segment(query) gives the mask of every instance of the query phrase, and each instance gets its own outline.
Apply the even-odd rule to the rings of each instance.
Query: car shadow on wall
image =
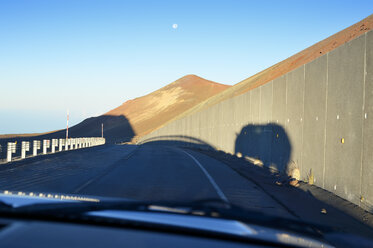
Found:
[[[265,125],[248,125],[242,128],[240,132],[236,137],[234,150],[236,155],[249,159],[253,161],[257,160],[266,167],[275,169],[281,172],[285,172],[288,168],[290,161],[292,147],[288,135],[283,127],[274,123],[270,123]]]

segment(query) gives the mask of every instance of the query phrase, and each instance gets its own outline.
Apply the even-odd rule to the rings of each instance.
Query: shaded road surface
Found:
[[[277,214],[287,217],[292,217],[289,212],[249,180],[243,177],[226,165],[210,157],[194,151],[168,147],[147,145],[140,146],[120,145],[106,145],[89,149],[67,152],[56,155],[42,156],[36,161],[25,161],[14,166],[7,165],[0,168],[0,190],[76,194],[131,198],[139,200],[164,201],[184,201],[188,202],[196,200],[216,198],[236,204],[249,209],[267,211],[271,214]]]
[[[127,145],[108,145],[36,157],[8,164],[0,164],[0,190],[51,193],[78,194],[92,196],[119,197],[150,201],[169,201],[188,202],[204,199],[220,199],[248,209],[289,218],[293,218],[324,225],[333,226],[340,230],[369,237],[373,237],[373,216],[365,212],[338,200],[337,196],[320,189],[322,192],[315,191],[312,187],[302,184],[299,188],[278,186],[274,182],[273,176],[258,167],[251,166],[244,160],[227,156],[223,154],[204,151],[205,152],[150,144],[141,146]],[[330,198],[330,201],[320,201],[313,195]],[[351,215],[347,214],[351,209],[355,213]],[[349,208],[340,209],[344,204]]]

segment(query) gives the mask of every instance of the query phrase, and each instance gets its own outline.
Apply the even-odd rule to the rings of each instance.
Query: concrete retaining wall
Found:
[[[265,165],[285,172],[291,163],[300,169],[302,179],[306,179],[312,172],[315,184],[328,190],[368,210],[373,212],[373,32],[370,31],[307,64],[296,69],[264,85],[239,96],[227,100],[202,111],[177,120],[142,138],[143,143],[149,138],[167,141],[171,144],[182,137],[183,141],[176,144],[208,147],[261,160]]]

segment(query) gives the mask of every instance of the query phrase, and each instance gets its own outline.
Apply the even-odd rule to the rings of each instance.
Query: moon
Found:
[[[172,27],[173,29],[177,29],[178,28],[178,24],[173,24]]]

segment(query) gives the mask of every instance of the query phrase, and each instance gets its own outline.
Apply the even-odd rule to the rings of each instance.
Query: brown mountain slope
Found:
[[[132,126],[136,135],[141,136],[152,131],[171,119],[194,106],[202,101],[207,99],[216,94],[230,87],[230,86],[209,81],[194,75],[187,75],[160,89],[147,95],[125,102],[120,106],[106,113],[105,115],[114,116],[119,116],[123,115],[128,119]]]
[[[305,49],[298,53],[264,70],[238,83],[224,91],[211,97],[192,108],[184,112],[180,115],[174,118],[174,120],[201,110],[235,96],[239,95],[264,84],[299,67],[327,53],[372,29],[373,29],[373,15],[370,16],[355,24],[321,41],[310,47]]]

